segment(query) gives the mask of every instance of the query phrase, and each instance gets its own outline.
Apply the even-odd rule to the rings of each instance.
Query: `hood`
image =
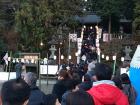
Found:
[[[107,84],[100,84],[96,86],[94,86],[88,91],[87,92],[94,98],[95,104],[97,100],[99,102],[97,103],[101,103],[96,105],[104,105],[102,104],[107,105],[112,105],[117,103],[117,100],[118,102],[123,95],[125,98],[126,100],[126,98],[120,89],[119,89],[115,86]]]

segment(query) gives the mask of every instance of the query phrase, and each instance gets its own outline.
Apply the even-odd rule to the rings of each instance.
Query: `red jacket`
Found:
[[[96,105],[129,105],[128,99],[120,89],[112,85],[108,84],[100,84],[96,86],[93,86],[90,90],[86,91],[93,97],[95,104]]]

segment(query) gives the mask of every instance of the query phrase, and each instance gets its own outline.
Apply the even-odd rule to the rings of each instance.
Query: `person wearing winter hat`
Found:
[[[31,92],[30,94],[29,101],[28,105],[40,105],[44,104],[43,98],[45,95],[36,85],[37,79],[37,75],[35,73],[29,72],[25,74],[24,79],[26,83],[30,86]]]

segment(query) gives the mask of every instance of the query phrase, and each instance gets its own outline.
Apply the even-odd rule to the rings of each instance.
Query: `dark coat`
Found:
[[[66,91],[63,95],[62,98],[61,105],[66,105],[66,99],[69,93],[73,92],[69,90],[70,91]]]
[[[67,80],[58,80],[56,84],[54,86],[52,92],[52,94],[55,94],[58,98],[58,99],[60,103],[62,99],[62,96],[66,91],[67,90],[66,85]]]
[[[44,101],[43,99],[45,95],[37,86],[33,86],[35,87],[31,87],[31,91],[29,99],[29,101],[28,105],[43,105]]]
[[[79,86],[78,86],[80,90],[84,90],[85,91],[89,90],[92,86],[92,82],[90,81],[84,81],[86,82],[81,82],[83,83],[79,84]]]

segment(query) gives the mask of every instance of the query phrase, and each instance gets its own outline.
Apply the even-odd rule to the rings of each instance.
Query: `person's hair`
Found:
[[[95,67],[95,74],[98,80],[111,80],[113,71],[112,69],[109,65],[102,63],[97,63]]]
[[[72,74],[72,79],[73,79],[77,81],[81,82],[81,79],[79,74],[75,72]]]
[[[70,80],[66,81],[65,85],[67,90],[71,90],[76,88],[76,87],[80,82],[78,80],[72,79],[68,79]]]
[[[85,74],[84,77],[84,81],[87,81],[85,82],[90,81],[91,81],[91,77],[87,74]]]
[[[43,105],[55,105],[57,99],[58,99],[56,95],[54,94],[48,94],[43,97],[44,103]]]
[[[122,83],[125,84],[131,84],[128,74],[124,73],[120,75]]]
[[[25,74],[24,79],[27,84],[31,86],[35,86],[37,81],[37,75],[36,74],[32,72],[29,72]]]
[[[30,88],[29,86],[23,79],[19,78],[17,79],[13,79],[8,81],[3,84],[1,91],[2,105],[22,105],[28,98],[29,100],[30,92]]]
[[[112,82],[113,80],[115,84],[119,89],[123,89],[122,85],[122,81],[121,81],[120,77],[116,76],[112,78]]]
[[[94,105],[94,100],[93,99],[87,92],[83,91],[75,91],[77,92],[72,92],[67,95],[66,100],[66,105]]]
[[[69,77],[69,75],[67,71],[65,70],[60,70],[58,74],[58,76],[65,78],[63,79],[68,79]]]

